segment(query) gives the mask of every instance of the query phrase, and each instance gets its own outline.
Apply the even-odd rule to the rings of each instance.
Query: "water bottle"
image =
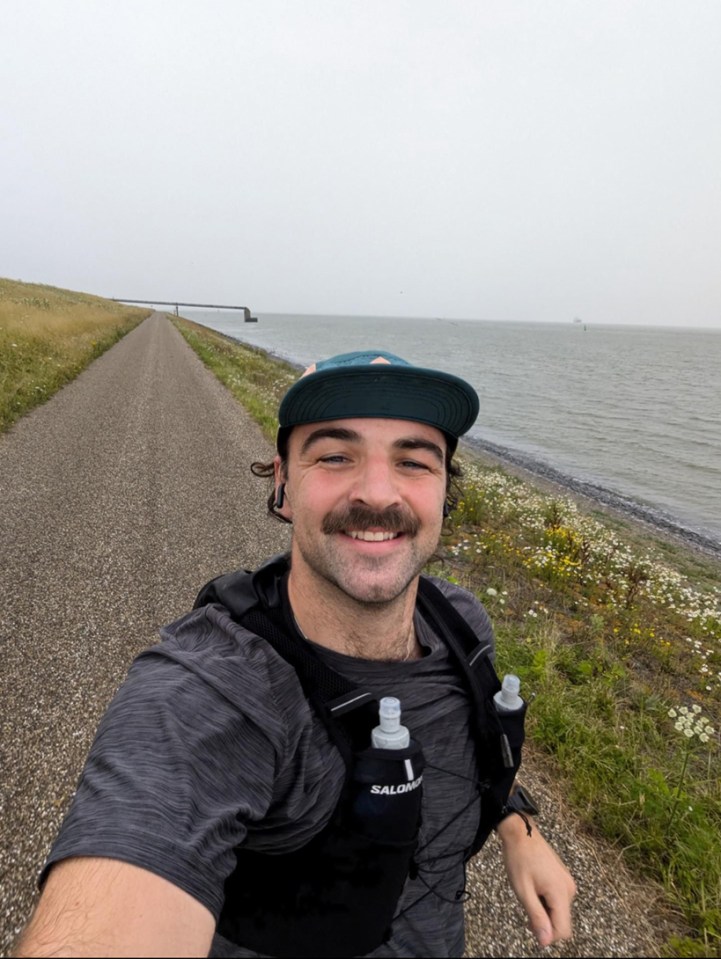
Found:
[[[400,724],[401,712],[400,700],[394,697],[384,697],[380,699],[379,714],[380,724],[371,731],[371,743],[374,748],[391,749],[406,749],[410,743],[410,734],[408,728]]]
[[[520,714],[524,706],[524,700],[519,696],[520,684],[520,678],[513,674],[506,674],[503,679],[501,690],[494,694],[494,704],[498,714],[510,717],[514,714]],[[514,765],[512,752],[507,734],[503,727],[503,721],[501,721],[501,750],[505,767],[509,769]]]
[[[523,699],[519,696],[520,685],[520,681],[519,677],[513,674],[506,674],[503,679],[501,690],[494,695],[494,701],[496,709],[499,713],[504,713],[513,712],[519,710],[523,707],[524,703]]]

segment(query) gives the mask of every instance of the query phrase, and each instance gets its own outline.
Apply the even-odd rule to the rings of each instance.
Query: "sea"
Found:
[[[184,315],[213,329],[284,358],[303,368],[318,359],[357,349],[388,350],[417,364],[444,369],[469,381],[480,394],[480,415],[467,438],[471,446],[681,537],[700,548],[721,555],[721,330],[586,324],[582,322],[552,324],[434,318],[268,314],[259,313],[257,323],[244,322],[242,312],[186,310]]]

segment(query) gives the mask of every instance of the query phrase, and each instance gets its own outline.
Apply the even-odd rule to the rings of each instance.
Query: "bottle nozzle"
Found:
[[[505,711],[512,711],[522,708],[523,701],[519,694],[520,688],[520,681],[519,677],[513,674],[506,674],[503,679],[501,690],[494,695],[494,700],[498,709]]]
[[[385,731],[394,731],[400,727],[401,709],[401,704],[399,699],[395,697],[384,697],[380,699],[379,714],[381,728]]]

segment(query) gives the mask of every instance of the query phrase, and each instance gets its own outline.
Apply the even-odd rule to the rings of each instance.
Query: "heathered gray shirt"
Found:
[[[338,799],[344,775],[344,763],[305,699],[293,670],[266,642],[235,623],[221,605],[193,611],[161,631],[162,642],[140,654],[100,724],[74,800],[46,864],[71,856],[106,856],[135,864],[162,876],[195,897],[218,917],[222,905],[224,881],[235,866],[234,849],[240,842],[255,850],[293,850],[304,844],[327,823]],[[463,922],[464,854],[473,841],[479,817],[474,748],[469,735],[470,703],[443,644],[417,613],[415,628],[426,655],[417,661],[389,663],[356,659],[316,646],[328,665],[378,696],[393,695],[402,701],[402,721],[422,745],[426,761],[417,879],[407,881],[394,922],[391,940],[370,954],[374,956],[461,956],[464,947]],[[471,594],[440,580],[434,580],[485,643],[492,639],[488,615]],[[211,956],[256,956],[215,936]]]

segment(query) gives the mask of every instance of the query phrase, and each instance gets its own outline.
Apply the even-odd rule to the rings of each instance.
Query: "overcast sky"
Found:
[[[0,275],[106,295],[249,305],[256,312],[328,313],[534,320],[721,326],[721,0],[186,0],[3,0],[0,15]]]

